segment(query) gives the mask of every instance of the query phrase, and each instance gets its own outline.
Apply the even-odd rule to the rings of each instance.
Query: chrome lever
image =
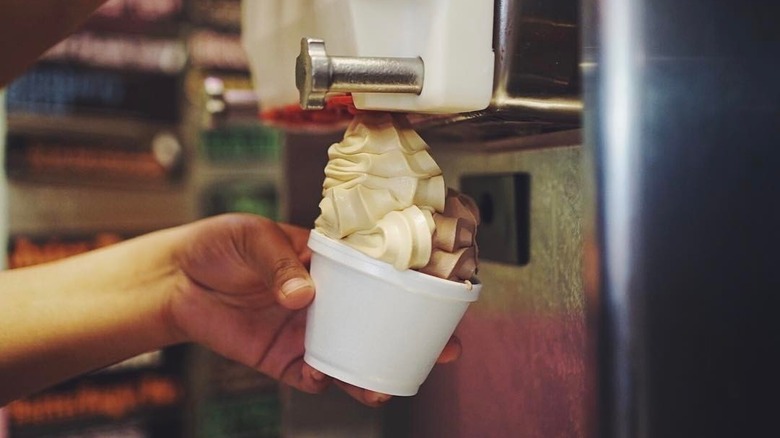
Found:
[[[351,57],[329,56],[326,51],[324,40],[310,38],[301,38],[301,51],[296,60],[296,86],[299,91],[301,109],[322,109],[325,105],[325,95],[330,92],[405,93],[418,95],[423,91],[424,65],[422,58],[364,57]]]

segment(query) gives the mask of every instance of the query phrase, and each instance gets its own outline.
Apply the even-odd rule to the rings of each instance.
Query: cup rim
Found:
[[[443,299],[460,301],[473,302],[477,300],[480,294],[482,287],[477,278],[473,278],[470,283],[454,281],[440,278],[409,269],[401,271],[397,269],[390,264],[367,255],[337,240],[330,238],[316,230],[311,230],[307,246],[314,252],[350,269],[359,271],[380,279],[397,285],[406,290]]]

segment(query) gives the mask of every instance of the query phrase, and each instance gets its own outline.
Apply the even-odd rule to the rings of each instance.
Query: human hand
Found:
[[[248,366],[305,392],[316,393],[325,390],[331,379],[304,363],[305,308],[314,297],[313,283],[306,269],[312,254],[307,246],[308,230],[272,221],[261,217],[241,214],[229,214],[199,221],[181,228],[183,244],[173,254],[179,277],[176,288],[169,301],[167,312],[172,328],[182,339],[203,344],[219,354]],[[378,406],[391,397],[336,381],[337,385],[354,398],[369,406]],[[450,362],[460,356],[460,343],[453,337],[439,357],[439,363]]]

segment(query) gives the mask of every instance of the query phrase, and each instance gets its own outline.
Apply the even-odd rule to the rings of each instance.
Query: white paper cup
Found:
[[[445,280],[411,270],[399,271],[389,264],[370,257],[338,241],[312,230],[308,245],[313,250],[311,273],[316,289],[315,298],[308,311],[305,341],[305,362],[327,375],[356,386],[387,394],[402,396],[414,395],[429,373],[470,303],[476,301],[482,286]]]

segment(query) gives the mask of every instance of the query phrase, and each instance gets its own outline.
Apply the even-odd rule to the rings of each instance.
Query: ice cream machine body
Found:
[[[298,0],[294,1],[245,1],[242,32],[263,114],[270,114],[281,108],[295,107],[300,102],[304,107],[318,108],[325,94],[350,93],[357,109],[398,111],[415,114],[416,125],[434,138],[445,138],[449,141],[483,142],[502,138],[578,128],[582,108],[580,97],[578,2],[571,0],[530,1],[508,0]],[[287,125],[291,129],[307,127]]]
[[[291,397],[286,424],[288,436],[322,435],[324,430],[350,430],[349,435],[394,436],[508,436],[582,436],[586,427],[582,403],[587,391],[584,369],[585,339],[584,309],[580,271],[581,246],[580,97],[578,2],[571,0],[530,1],[512,0],[322,0],[262,2],[244,1],[243,36],[260,101],[261,117],[287,129],[288,174],[296,175],[289,188],[291,220],[308,226],[316,215],[327,147],[342,135],[345,121],[337,117],[317,117],[335,109],[327,103],[331,96],[348,93],[357,109],[404,111],[430,147],[449,185],[471,194],[480,204],[484,220],[478,235],[481,262],[479,276],[486,292],[468,312],[459,329],[465,352],[457,363],[436,369],[413,399],[395,400],[380,414],[349,404],[336,414],[332,397],[324,402],[299,393]],[[303,113],[299,106],[326,108]],[[291,118],[267,117],[281,113],[293,114]]]
[[[336,414],[304,398],[290,410],[289,436],[344,436],[351,427],[351,436],[469,437],[716,436],[765,435],[776,427],[772,410],[777,404],[777,269],[777,195],[779,86],[775,76],[779,37],[771,2],[692,0],[496,0],[492,5],[493,76],[487,106],[458,110],[406,107],[423,137],[428,141],[448,183],[473,193],[488,218],[480,229],[480,278],[485,286],[479,301],[469,309],[459,331],[465,349],[461,361],[434,371],[415,398],[393,402],[383,411],[364,411],[347,419],[348,408]],[[299,35],[272,56],[293,65],[303,36],[323,39],[333,55],[423,59],[420,53],[364,53],[341,47],[319,34]],[[288,153],[315,153],[324,140],[292,130]],[[340,8],[313,9],[306,19],[315,21]],[[313,411],[329,413],[319,424],[311,420]],[[295,180],[301,199],[305,196],[304,182]],[[338,130],[318,130],[334,140]],[[353,1],[343,8],[372,3]],[[313,168],[315,202],[318,182]],[[292,69],[285,78],[294,86]]]

